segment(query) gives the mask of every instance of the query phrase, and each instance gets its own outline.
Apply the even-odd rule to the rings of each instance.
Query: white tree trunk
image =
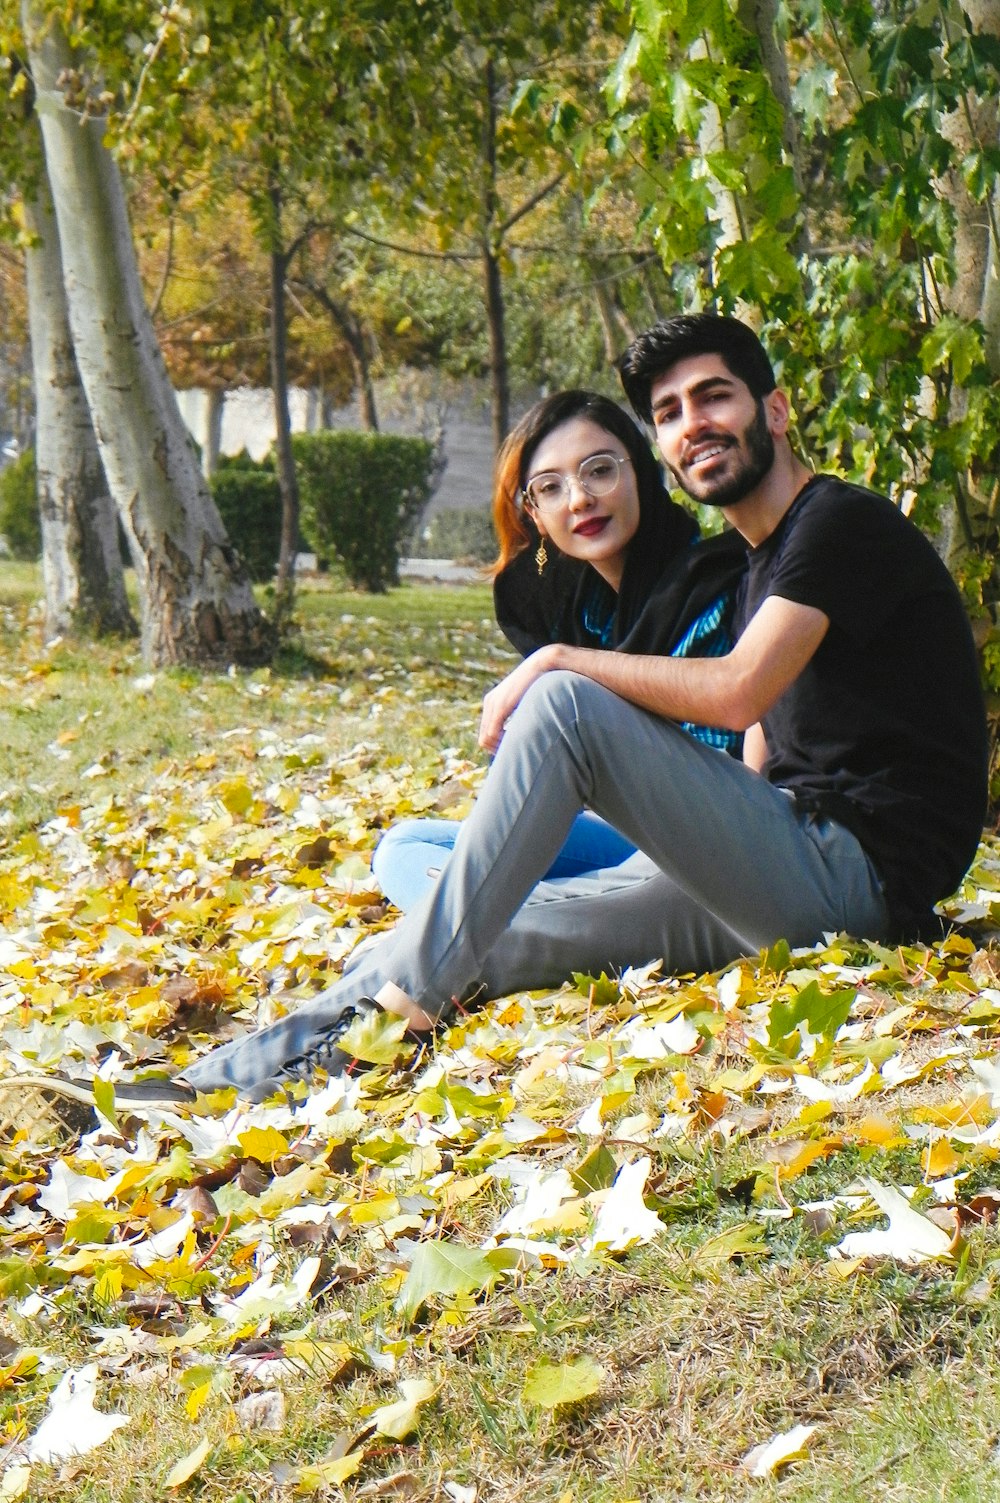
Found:
[[[217,470],[221,453],[222,426],[225,401],[225,393],[223,389],[212,386],[206,392],[205,432],[202,453],[202,470],[206,478],[210,478]]]
[[[954,282],[942,290],[947,311],[966,321],[980,320],[984,328],[986,357],[994,378],[1000,374],[1000,247],[997,240],[1000,223],[1000,195],[995,189],[985,203],[974,200],[968,190],[959,164],[976,148],[995,147],[1000,137],[1000,103],[993,92],[983,95],[968,93],[959,108],[943,117],[940,129],[952,147],[956,165],[934,183],[937,194],[950,205],[954,218]],[[953,507],[944,515],[936,547],[952,569],[969,547],[996,529],[990,499],[984,499],[979,476],[971,471],[967,478],[964,526]],[[966,28],[1000,39],[1000,0],[963,0],[962,9],[950,5],[944,10],[954,41],[964,38]],[[952,415],[959,416],[965,411],[966,395],[959,389],[952,398]],[[987,497],[992,491],[995,478],[992,469],[986,480]]]
[[[48,24],[39,5],[23,0],[22,16],[60,239],[70,325],[78,364],[110,490],[128,539],[141,590],[143,655],[151,664],[260,662],[270,654],[271,634],[201,475],[194,446],[183,423],[142,295],[123,188],[117,166],[104,144],[102,122],[71,111],[56,81],[81,63],[54,22]]]
[[[54,635],[78,630],[133,635],[137,629],[125,592],[117,514],[110,497],[76,363],[68,323],[57,230],[47,186],[43,178],[35,200],[24,202],[26,224],[35,239],[25,257],[36,418],[36,464],[43,551],[47,633]]]

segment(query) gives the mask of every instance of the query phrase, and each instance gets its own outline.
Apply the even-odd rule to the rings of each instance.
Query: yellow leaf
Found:
[[[120,1299],[123,1288],[123,1273],[120,1267],[111,1266],[103,1269],[96,1279],[94,1287],[94,1298],[98,1303],[111,1304]]]
[[[177,1462],[168,1475],[165,1481],[165,1487],[172,1489],[180,1487],[192,1477],[199,1469],[207,1457],[211,1449],[211,1440],[206,1436],[194,1450]]]
[[[923,1155],[921,1166],[926,1176],[933,1179],[951,1175],[960,1167],[962,1160],[945,1138],[940,1138],[928,1146]]]
[[[223,805],[230,814],[239,817],[245,816],[252,806],[254,801],[254,796],[248,785],[243,781],[231,781],[221,785],[218,790],[219,798]]]
[[[31,1475],[31,1467],[26,1464],[17,1464],[7,1467],[0,1482],[0,1503],[12,1503],[26,1495]]]
[[[826,1119],[832,1114],[832,1105],[827,1099],[806,1104],[799,1115],[798,1122],[805,1127]]]
[[[104,1079],[96,1075],[93,1080],[93,1088],[96,1108],[99,1114],[107,1120],[115,1131],[120,1131],[119,1125],[115,1109],[114,1087],[112,1082]]]
[[[607,1374],[606,1369],[588,1356],[578,1359],[556,1364],[542,1358],[529,1372],[522,1390],[522,1399],[541,1408],[552,1409],[580,1402],[598,1392]]]
[[[802,1455],[809,1440],[815,1431],[815,1426],[798,1425],[789,1431],[776,1435],[768,1442],[754,1447],[743,1459],[742,1464],[752,1477],[763,1479],[771,1476],[780,1468],[793,1459]]]
[[[188,1396],[185,1407],[189,1419],[195,1421],[210,1396],[213,1381],[210,1378],[191,1390]]]
[[[289,1153],[289,1144],[283,1134],[273,1127],[261,1128],[251,1127],[238,1135],[237,1140],[243,1151],[245,1157],[256,1159],[263,1163],[272,1164],[275,1159]]]
[[[372,1414],[377,1433],[402,1441],[416,1428],[419,1409],[431,1399],[437,1391],[438,1385],[428,1380],[405,1379],[400,1382],[399,1389],[402,1396],[397,1402],[377,1407]]]
[[[859,1141],[866,1142],[882,1147],[895,1146],[909,1140],[887,1118],[867,1114],[861,1121],[850,1126],[849,1136]]]
[[[304,1466],[299,1469],[295,1482],[295,1491],[302,1493],[314,1492],[332,1486],[338,1487],[359,1470],[364,1458],[363,1451],[352,1451],[345,1456]]]

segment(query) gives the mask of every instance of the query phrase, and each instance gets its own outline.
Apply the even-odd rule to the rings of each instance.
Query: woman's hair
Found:
[[[535,529],[524,509],[522,490],[536,449],[548,435],[567,421],[584,418],[607,431],[623,443],[635,472],[640,508],[667,499],[662,477],[647,438],[620,405],[605,396],[586,390],[572,389],[554,394],[533,406],[506,438],[495,464],[492,512],[500,552],[492,570],[495,576],[535,540]]]

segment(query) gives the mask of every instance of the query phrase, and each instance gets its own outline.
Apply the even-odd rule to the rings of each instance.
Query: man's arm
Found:
[[[480,745],[493,752],[499,744],[504,726],[532,682],[546,672],[559,669],[580,673],[634,704],[664,717],[743,731],[761,719],[805,667],[821,643],[830,623],[827,615],[815,608],[773,596],[765,600],[730,653],[721,658],[675,658],[602,651],[556,644],[539,649],[485,696],[479,735]]]

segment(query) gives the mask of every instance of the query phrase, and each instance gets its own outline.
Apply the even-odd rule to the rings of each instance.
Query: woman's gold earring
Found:
[[[538,575],[542,577],[548,561],[548,557],[544,538],[542,538],[538,547],[534,555]]]

